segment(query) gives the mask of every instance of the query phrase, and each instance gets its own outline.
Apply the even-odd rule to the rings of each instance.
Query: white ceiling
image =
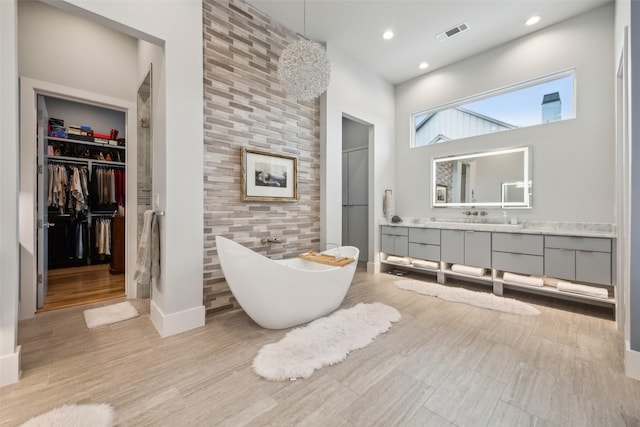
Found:
[[[605,4],[612,0],[306,0],[306,31],[305,25],[304,0],[247,0],[250,4],[292,30],[314,40],[328,43],[393,84],[397,84],[463,59]],[[443,42],[436,40],[435,35],[466,21],[470,29]],[[541,23],[527,28],[523,22],[534,13],[542,16]],[[390,40],[383,40],[381,36],[386,29],[392,29],[396,36]],[[425,71],[417,68],[422,60],[431,64]]]

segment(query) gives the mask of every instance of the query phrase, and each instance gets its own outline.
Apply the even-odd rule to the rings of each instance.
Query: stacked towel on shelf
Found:
[[[602,288],[593,286],[583,285],[562,281],[558,281],[557,286],[558,291],[596,297],[598,298],[607,299],[608,297],[608,293],[607,289]]]
[[[451,271],[464,274],[482,277],[487,273],[485,268],[469,266],[465,265],[457,264],[453,264],[451,267]]]
[[[539,278],[543,280],[544,287],[545,286],[547,286],[557,288],[557,284],[559,280],[555,278],[543,276],[533,275],[531,277]]]
[[[521,284],[529,286],[542,287],[544,284],[544,280],[540,277],[531,277],[523,275],[516,274],[508,272],[505,272],[503,276],[503,281],[511,282],[517,284]]]
[[[412,265],[415,267],[435,270],[439,268],[439,263],[437,262],[425,260],[413,260]]]
[[[388,262],[401,265],[410,265],[411,263],[410,259],[404,257],[392,256],[388,256],[386,260]]]

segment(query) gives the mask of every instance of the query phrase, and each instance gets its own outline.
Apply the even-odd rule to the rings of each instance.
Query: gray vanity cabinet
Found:
[[[440,229],[409,228],[409,256],[415,258],[433,261],[440,261],[440,249],[441,233]]]
[[[494,269],[516,273],[542,275],[544,270],[544,237],[541,235],[536,235],[512,233],[492,233],[492,266]]]
[[[441,248],[441,260],[453,264],[462,264],[479,267],[491,268],[491,232],[484,232],[465,230],[443,230],[441,232],[440,250]]]
[[[408,255],[408,228],[404,227],[382,226],[381,231],[381,250],[389,255],[406,256]]]
[[[545,236],[544,275],[569,280],[608,285],[612,285],[612,240],[607,238],[552,236]]]

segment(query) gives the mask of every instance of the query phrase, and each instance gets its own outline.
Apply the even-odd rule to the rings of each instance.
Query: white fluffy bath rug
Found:
[[[379,303],[360,303],[350,308],[341,310],[326,317],[315,320],[307,325],[291,330],[279,341],[262,347],[253,361],[253,369],[259,375],[269,380],[278,381],[300,378],[309,378],[316,369],[343,361],[349,352],[366,347],[380,334],[389,330],[392,322],[397,322],[401,316],[395,308]]]
[[[103,325],[110,324],[133,318],[139,316],[137,311],[130,302],[126,301],[124,302],[97,308],[85,310],[83,314],[84,314],[85,321],[88,328],[94,328]]]
[[[101,427],[109,427],[113,425],[114,411],[112,407],[106,404],[80,404],[82,405],[71,404],[58,407],[50,411],[32,418],[20,426],[23,427]]]
[[[485,308],[512,314],[525,315],[539,315],[540,311],[534,307],[523,302],[510,298],[501,297],[490,293],[475,291],[457,287],[441,285],[436,283],[413,280],[395,281],[396,286],[401,289],[413,291],[417,293],[437,297],[452,302],[462,303],[482,308]]]

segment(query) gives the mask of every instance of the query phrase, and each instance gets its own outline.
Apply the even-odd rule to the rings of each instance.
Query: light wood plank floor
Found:
[[[607,310],[513,292],[509,294],[536,305],[543,313],[538,317],[510,315],[432,298],[397,289],[392,283],[399,278],[387,274],[373,275],[358,271],[343,306],[379,301],[398,308],[403,318],[366,348],[350,353],[344,362],[316,371],[309,380],[269,382],[252,373],[251,361],[262,346],[280,339],[287,331],[263,330],[239,310],[208,317],[204,327],[171,337],[161,339],[149,319],[148,300],[132,301],[141,313],[141,317],[91,330],[85,328],[82,311],[86,306],[41,313],[19,325],[23,375],[20,382],[0,389],[0,425],[17,426],[31,417],[66,403],[106,402],[115,408],[118,426],[290,426],[640,426],[640,383],[623,375],[623,339]]]
[[[96,264],[92,265],[67,268],[53,269],[48,271],[48,290],[44,306],[37,312],[41,312],[108,300],[125,296],[125,285],[124,274],[110,274],[108,264]]]

